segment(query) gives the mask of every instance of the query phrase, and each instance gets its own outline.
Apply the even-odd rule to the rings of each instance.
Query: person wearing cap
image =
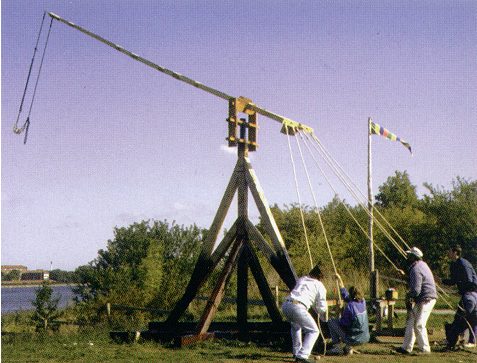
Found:
[[[291,333],[293,354],[296,362],[303,362],[308,363],[313,362],[308,359],[319,335],[319,329],[317,324],[313,317],[309,312],[309,308],[313,308],[317,314],[325,314],[327,310],[326,289],[321,281],[323,274],[317,264],[307,275],[298,279],[295,286],[282,305],[282,310],[285,316],[291,325]]]
[[[454,338],[455,332],[460,331],[459,335],[469,328],[469,336],[468,343],[465,344],[465,347],[475,347],[477,331],[477,320],[474,319],[471,310],[472,302],[477,294],[473,294],[477,289],[477,275],[475,269],[469,261],[462,257],[462,249],[460,245],[453,245],[448,251],[448,257],[451,261],[450,266],[450,278],[442,280],[445,285],[456,285],[461,298],[452,324],[446,324],[446,335],[450,335],[450,338],[447,338],[448,344],[447,348],[451,349],[455,346]]]
[[[430,353],[431,351],[426,328],[427,321],[436,302],[437,295],[435,281],[432,273],[428,265],[422,260],[423,254],[421,250],[413,246],[410,250],[406,251],[408,267],[409,267],[408,276],[408,291],[406,295],[406,307],[408,312],[404,340],[402,346],[396,349],[397,352],[409,355],[412,351],[416,341],[418,348],[421,353]]]

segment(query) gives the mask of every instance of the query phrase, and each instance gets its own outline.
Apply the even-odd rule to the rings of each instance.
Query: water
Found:
[[[1,287],[1,310],[2,314],[21,310],[35,310],[31,302],[35,299],[38,286],[32,287]],[[52,286],[54,296],[60,296],[58,307],[62,308],[73,304],[74,293],[71,286]]]

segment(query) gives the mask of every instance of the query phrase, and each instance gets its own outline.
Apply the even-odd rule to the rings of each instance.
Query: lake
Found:
[[[1,310],[2,314],[21,310],[35,310],[31,302],[35,299],[38,286],[30,286],[28,287],[22,286],[16,287],[1,287]],[[62,308],[67,306],[73,304],[74,295],[72,290],[72,286],[66,286],[52,286],[54,296],[60,296],[60,300],[58,306]]]

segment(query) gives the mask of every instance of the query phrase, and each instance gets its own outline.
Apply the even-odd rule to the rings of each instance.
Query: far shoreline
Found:
[[[8,283],[2,282],[1,285],[2,288],[8,288],[29,287],[38,287],[42,285],[43,281],[26,281],[23,283],[16,282],[14,283]],[[50,282],[50,286],[61,286],[59,287],[66,286],[71,286],[73,287],[78,285],[78,283],[74,283],[54,282]]]

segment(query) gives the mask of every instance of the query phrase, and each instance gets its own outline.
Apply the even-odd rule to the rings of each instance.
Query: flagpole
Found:
[[[368,180],[367,184],[368,190],[368,205],[369,217],[368,224],[369,246],[369,260],[370,282],[370,290],[371,300],[377,300],[377,286],[378,280],[377,271],[375,271],[374,256],[373,228],[373,203],[372,180],[372,144],[371,121],[371,116],[368,119]]]

